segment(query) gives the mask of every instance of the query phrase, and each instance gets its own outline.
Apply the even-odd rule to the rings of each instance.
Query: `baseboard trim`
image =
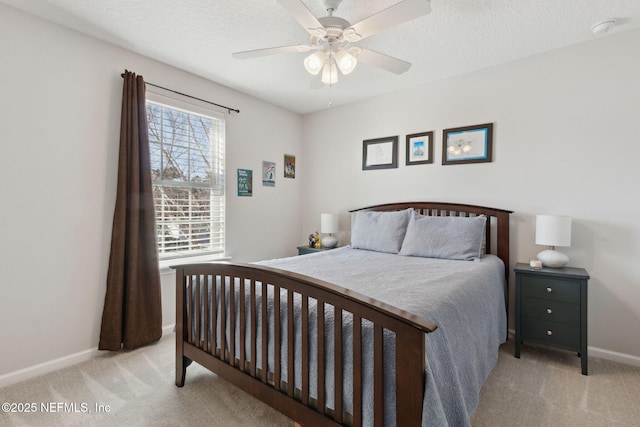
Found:
[[[162,327],[162,337],[164,337],[167,335],[173,334],[175,331],[175,323],[170,325]]]
[[[596,347],[588,346],[588,353],[589,357],[596,357],[601,358],[607,360],[634,366],[640,367],[640,357],[629,354],[617,352]],[[509,339],[515,339],[515,329],[509,329],[508,331]]]
[[[14,384],[42,375],[83,362],[104,353],[96,347],[52,360],[16,371],[0,375],[0,388]],[[162,327],[162,337],[173,334],[175,324]]]
[[[625,364],[640,367],[640,357],[624,353],[621,353],[613,351],[595,347],[588,347],[589,356],[597,357],[608,360]]]
[[[96,348],[91,349],[65,356],[16,371],[5,374],[0,377],[0,387],[4,387],[10,385],[30,379],[57,370],[83,362],[99,355],[100,351]]]

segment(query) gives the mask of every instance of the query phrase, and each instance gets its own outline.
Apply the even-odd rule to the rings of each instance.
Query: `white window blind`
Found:
[[[202,109],[176,102],[156,102],[147,93],[147,114],[154,200],[156,215],[156,232],[160,260],[179,257],[212,254],[224,254],[225,242],[225,172],[224,167],[225,145],[225,123],[222,115],[212,111],[202,113]]]

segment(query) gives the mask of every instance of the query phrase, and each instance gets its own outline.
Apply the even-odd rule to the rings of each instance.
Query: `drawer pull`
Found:
[[[547,293],[552,293],[553,289],[551,287],[547,287],[546,289]]]
[[[547,330],[547,336],[552,336],[553,334],[554,333],[550,330]]]
[[[549,308],[547,308],[546,311],[547,314],[551,314],[554,312]]]

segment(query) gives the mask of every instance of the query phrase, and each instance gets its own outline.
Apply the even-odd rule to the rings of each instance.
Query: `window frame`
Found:
[[[222,199],[222,204],[223,210],[221,218],[222,226],[221,233],[222,247],[222,251],[210,251],[204,250],[200,252],[186,253],[178,251],[170,255],[161,256],[158,249],[158,254],[159,264],[161,269],[180,264],[223,259],[227,258],[226,255],[226,122],[225,115],[221,112],[202,102],[195,100],[186,101],[175,97],[164,94],[160,88],[151,90],[147,86],[146,95],[146,102],[150,102],[164,106],[171,109],[183,111],[189,114],[201,115],[217,120],[221,121],[222,130],[224,134],[222,138],[222,161],[218,162],[222,172],[222,178],[221,187],[222,195],[214,196]],[[157,181],[152,181],[152,185],[155,187]]]

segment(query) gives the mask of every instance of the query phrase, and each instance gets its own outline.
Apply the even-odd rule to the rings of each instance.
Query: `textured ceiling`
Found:
[[[232,59],[233,52],[303,43],[307,43],[307,32],[274,0],[0,0],[5,4],[149,57],[156,59],[288,109],[303,114],[327,108],[330,101],[336,106],[532,55],[599,37],[640,27],[640,0],[432,0],[430,14],[372,36],[360,42],[361,46],[405,60],[414,64],[408,72],[398,76],[363,63],[332,87],[312,88],[312,79],[303,66],[304,52],[243,60]],[[343,0],[335,15],[355,23],[398,2],[398,0]],[[618,24],[606,34],[596,36],[589,30],[593,23],[614,17]],[[303,0],[316,17],[326,16],[323,0]]]

